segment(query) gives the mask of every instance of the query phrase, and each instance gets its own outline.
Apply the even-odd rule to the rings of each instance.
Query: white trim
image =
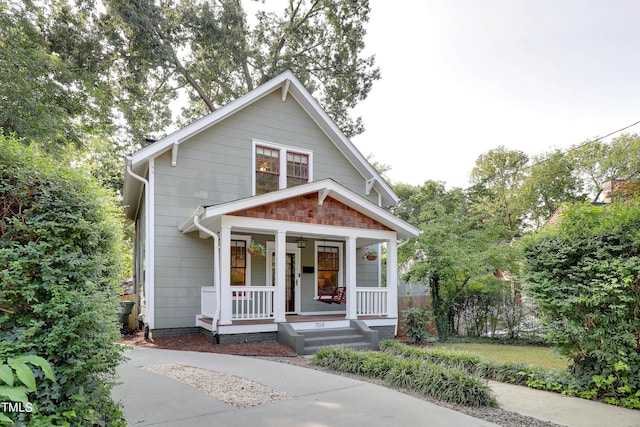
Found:
[[[220,291],[219,289],[221,303],[220,308],[220,320],[219,325],[228,325],[232,323],[231,303],[232,299],[231,295],[232,295],[230,283],[230,250],[231,230],[231,226],[223,226],[220,230]]]
[[[179,142],[175,142],[172,147],[172,155],[171,166],[173,167],[177,166],[178,150],[179,146]]]
[[[346,319],[357,319],[357,303],[356,299],[357,271],[356,258],[357,256],[356,237],[349,237],[346,241],[344,259],[345,257],[346,268],[345,272],[346,280],[346,290],[347,294],[346,303]]]
[[[275,249],[276,254],[275,277],[276,281],[275,285],[274,300],[273,304],[274,312],[274,322],[286,322],[285,289],[285,267],[286,261],[285,257],[286,251],[286,231],[279,230],[276,232]]]
[[[323,205],[324,201],[329,194],[330,190],[326,188],[325,189],[321,189],[318,193],[318,205],[321,206]]]
[[[398,317],[398,277],[397,254],[397,244],[395,239],[391,239],[387,241],[387,273],[386,277],[387,281],[387,291],[388,303],[387,308],[389,317],[396,318]]]
[[[291,85],[291,80],[286,80],[286,81],[282,89],[282,99],[281,97],[282,102],[286,102],[287,95],[289,91],[290,83]]]
[[[281,231],[289,233],[290,235],[303,234],[313,234],[323,236],[334,236],[334,239],[342,239],[352,236],[358,238],[368,238],[374,240],[387,240],[396,237],[396,231],[378,230],[335,226],[318,224],[300,223],[285,221],[255,218],[227,215],[220,216],[221,225],[232,227],[237,231],[261,233]]]
[[[218,325],[218,334],[221,335],[230,334],[251,333],[270,332],[274,332],[278,330],[278,324],[269,322],[270,323],[258,324],[252,324],[246,325],[238,324]]]
[[[149,208],[149,212],[146,213],[148,221],[149,239],[149,248],[147,248],[149,256],[149,261],[146,270],[149,294],[145,296],[146,310],[145,323],[148,323],[150,329],[155,329],[155,166],[154,159],[150,159],[149,164],[149,175],[148,179],[149,183],[148,190]]]
[[[313,151],[292,146],[270,142],[254,138],[252,141],[252,195],[256,196],[256,147],[259,146],[279,151],[279,190],[286,189],[287,187],[287,154],[294,153],[306,155],[308,159],[308,183],[313,181]]]
[[[338,270],[338,287],[344,287],[344,242],[326,241],[320,241],[316,240],[314,243],[314,298],[316,301],[318,298],[318,246],[339,247],[338,256],[339,263]]]
[[[376,181],[375,178],[370,178],[366,180],[365,190],[365,194],[368,195],[369,195]]]

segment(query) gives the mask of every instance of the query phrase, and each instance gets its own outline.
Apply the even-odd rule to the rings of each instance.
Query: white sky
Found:
[[[535,155],[555,147],[564,148],[604,135],[640,120],[640,1],[629,0],[370,0],[371,12],[366,42],[368,54],[375,54],[383,78],[375,82],[369,97],[353,111],[363,118],[367,131],[351,140],[364,155],[373,154],[373,159],[393,167],[387,174],[393,182],[420,184],[429,179],[446,182],[448,188],[454,186],[467,187],[469,174],[479,155],[501,145]],[[640,124],[626,131],[640,133]]]

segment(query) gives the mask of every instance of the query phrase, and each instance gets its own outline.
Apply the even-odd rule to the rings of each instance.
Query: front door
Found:
[[[285,264],[285,311],[290,314],[298,312],[297,306],[299,297],[296,294],[299,274],[298,270],[299,268],[298,263],[299,263],[296,257],[300,250],[294,246],[290,248],[291,244],[287,244],[287,248]],[[275,284],[275,252],[271,249],[268,253],[271,259],[268,265],[270,269],[271,286]]]
[[[295,266],[295,254],[291,253],[287,253],[286,256],[286,312],[290,313],[295,311],[295,287],[296,283]]]

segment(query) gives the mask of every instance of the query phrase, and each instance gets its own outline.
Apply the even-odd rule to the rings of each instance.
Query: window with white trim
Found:
[[[312,151],[254,140],[253,142],[254,150],[254,194],[257,195],[266,193],[277,190],[304,184],[312,181]]]
[[[334,242],[316,242],[316,269],[316,296],[333,292],[339,287],[343,286],[342,270],[343,272],[342,263],[343,265],[341,254],[344,246],[340,243]]]
[[[251,286],[251,258],[247,253],[247,248],[251,237],[243,235],[232,235],[230,243],[230,284],[233,286]]]
[[[246,286],[247,259],[246,241],[242,240],[231,240],[231,277],[230,284],[233,286]]]

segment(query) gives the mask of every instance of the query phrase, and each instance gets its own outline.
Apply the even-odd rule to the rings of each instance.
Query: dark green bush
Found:
[[[454,403],[472,406],[496,406],[496,401],[485,381],[472,374],[453,368],[449,368],[417,359],[407,359],[389,354],[373,352],[361,352],[337,347],[320,350],[314,357],[314,363],[334,370],[367,376],[382,379],[391,386],[399,388],[418,391],[426,395]]]
[[[124,251],[119,211],[113,197],[86,175],[70,166],[56,163],[9,137],[0,136],[0,284],[0,360],[27,354],[37,355],[49,361],[57,379],[56,384],[47,379],[42,372],[36,372],[37,389],[33,395],[33,413],[18,414],[19,421],[31,425],[123,425],[120,411],[110,396],[116,367],[122,359],[117,319],[119,286],[123,271]]]
[[[640,202],[630,200],[625,203],[620,201],[604,206],[581,204],[569,207],[564,211],[558,225],[524,240],[524,251],[526,258],[525,278],[527,282],[526,290],[540,309],[546,339],[573,362],[573,376],[584,392],[609,402],[640,409],[640,319],[638,302],[640,295],[640,234],[637,227],[640,222]]]
[[[404,311],[403,317],[407,330],[406,335],[413,340],[414,344],[420,344],[425,342],[430,338],[430,334],[426,331],[429,324],[429,320],[431,315],[430,311],[420,308],[412,307]]]

